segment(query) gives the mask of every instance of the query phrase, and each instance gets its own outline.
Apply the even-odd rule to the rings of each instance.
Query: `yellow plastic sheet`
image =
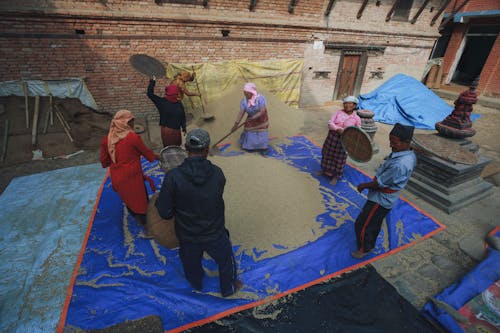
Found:
[[[266,90],[272,93],[285,103],[292,107],[298,107],[300,95],[301,78],[303,65],[303,60],[294,60],[284,60],[253,62],[240,60],[216,63],[190,64],[184,64],[170,63],[167,67],[167,76],[170,80],[178,73],[182,71],[196,72],[196,79],[205,103],[209,103],[222,97],[237,86],[241,86],[242,91],[244,82],[254,82],[257,86],[257,90]],[[186,96],[183,102],[188,112],[193,108],[197,109],[201,107],[201,100],[197,97],[190,97]],[[197,92],[196,81],[186,83],[187,89],[192,92]]]

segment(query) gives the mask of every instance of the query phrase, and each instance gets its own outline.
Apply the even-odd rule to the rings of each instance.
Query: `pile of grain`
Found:
[[[218,156],[208,157],[212,162],[222,168],[227,180],[224,196],[226,207],[226,226],[230,233],[233,244],[239,247],[236,257],[244,253],[258,261],[291,251],[321,237],[326,231],[316,219],[325,209],[318,181],[309,174],[300,171],[296,168],[281,161],[254,153],[228,157]],[[194,114],[195,118],[189,129],[199,127],[206,129],[211,135],[212,143],[216,142],[230,131],[238,114],[240,102],[243,96],[243,84],[236,85],[223,97],[205,106],[205,113],[216,117],[209,122],[202,118],[201,110]],[[269,117],[269,128],[270,144],[275,147],[280,143],[287,142],[286,137],[299,134],[304,125],[304,113],[299,109],[291,108],[272,94],[257,87],[259,93],[266,97]],[[237,142],[242,129],[223,141],[233,143],[231,149],[239,149]]]
[[[288,252],[320,237],[327,231],[316,219],[318,215],[325,211],[317,180],[310,175],[276,159],[263,157],[258,154],[248,154],[228,157],[215,156],[210,158],[213,163],[221,167],[226,176],[227,180],[224,196],[226,207],[226,225],[230,233],[233,246],[241,245],[237,256],[242,252],[252,256],[256,260],[260,260]]]

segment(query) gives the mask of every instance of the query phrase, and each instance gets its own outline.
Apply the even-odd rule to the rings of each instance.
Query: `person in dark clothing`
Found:
[[[182,144],[181,130],[186,134],[186,115],[182,103],[177,100],[178,91],[175,85],[169,87],[169,91],[166,90],[166,94],[164,98],[154,94],[154,90],[156,79],[153,75],[149,83],[147,91],[147,96],[152,100],[159,112],[160,116],[160,122],[162,142],[164,147],[172,145],[179,146]],[[176,98],[170,98],[173,94]]]
[[[207,159],[210,138],[208,132],[202,129],[192,129],[186,136],[185,146],[189,155],[179,167],[170,170],[166,173],[156,205],[160,216],[164,219],[175,217],[175,229],[179,244],[179,252],[186,278],[194,289],[198,290],[202,289],[203,270],[201,262],[203,253],[207,252],[217,263],[219,270],[220,287],[223,298],[231,295],[241,288],[241,283],[237,278],[236,264],[228,232],[225,227],[224,207],[223,193],[226,180],[222,170]]]

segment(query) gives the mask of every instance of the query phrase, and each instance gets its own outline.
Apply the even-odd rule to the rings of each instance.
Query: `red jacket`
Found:
[[[110,167],[111,180],[113,189],[118,193],[125,205],[135,213],[140,214],[147,214],[148,199],[144,180],[150,178],[143,174],[141,162],[141,155],[151,162],[155,160],[156,156],[152,150],[145,146],[140,136],[131,131],[127,136],[116,144],[116,163],[113,163],[108,151],[108,136],[104,137],[101,143],[100,161],[104,168]]]

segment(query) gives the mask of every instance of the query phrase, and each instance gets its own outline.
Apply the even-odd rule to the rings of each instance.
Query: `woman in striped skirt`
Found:
[[[336,111],[329,121],[328,126],[329,130],[328,135],[324,142],[322,149],[321,171],[320,171],[319,175],[324,175],[331,178],[330,184],[335,185],[338,179],[343,175],[344,168],[347,159],[347,155],[341,144],[341,136],[345,128],[351,126],[361,126],[361,118],[356,114],[355,109],[358,103],[358,99],[353,96],[349,96],[343,99],[343,109]]]

